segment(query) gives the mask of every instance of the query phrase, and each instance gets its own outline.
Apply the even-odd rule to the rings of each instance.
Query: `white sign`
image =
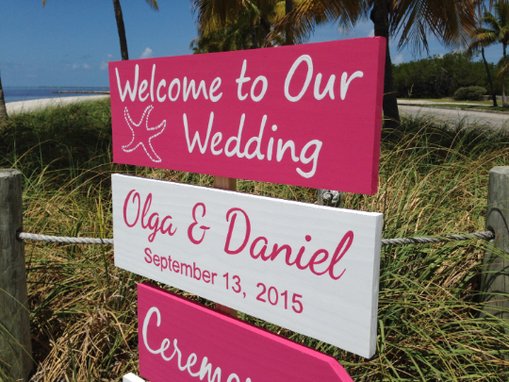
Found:
[[[376,351],[379,268],[383,214],[333,208],[181,184],[120,175],[112,175],[115,266],[184,290],[365,357],[371,357]]]

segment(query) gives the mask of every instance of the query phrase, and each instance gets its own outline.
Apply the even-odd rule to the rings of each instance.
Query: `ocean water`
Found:
[[[6,103],[11,102],[33,100],[38,99],[62,97],[95,95],[100,94],[99,92],[109,92],[109,87],[52,87],[48,86],[34,87],[22,87],[12,86],[10,87],[3,87],[4,95]],[[82,92],[92,92],[90,93],[80,93]]]

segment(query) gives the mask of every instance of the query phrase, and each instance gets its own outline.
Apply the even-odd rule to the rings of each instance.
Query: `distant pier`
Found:
[[[58,91],[54,91],[51,93],[58,93],[77,94],[105,94],[109,95],[111,93],[108,91],[86,91],[68,90],[70,91],[64,90],[60,90]]]

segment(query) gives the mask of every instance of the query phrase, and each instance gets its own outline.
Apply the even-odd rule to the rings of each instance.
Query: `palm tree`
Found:
[[[479,27],[475,30],[470,43],[466,52],[467,55],[470,56],[475,52],[480,49],[490,85],[492,96],[493,104],[493,108],[498,106],[496,94],[496,91],[493,85],[491,74],[485,55],[485,48],[488,46],[498,42],[497,36],[492,33],[486,33],[486,29],[482,27],[482,19],[483,18],[479,17],[480,23]],[[479,3],[479,14],[481,14],[481,5],[485,8],[484,4]]]
[[[509,41],[509,3],[501,0],[494,4],[494,14],[485,11],[482,20],[483,24],[487,26],[484,28],[478,28],[474,37],[470,45],[473,49],[477,49],[480,47],[485,47],[497,43],[501,43],[503,48],[503,57],[497,65],[502,68],[497,77],[502,80],[502,102],[504,107],[509,107],[506,97],[505,90],[505,76],[508,70],[506,52]]]
[[[193,40],[191,46],[196,53],[238,50],[272,46],[283,45],[282,35],[275,35],[271,41],[266,40],[272,29],[272,25],[283,18],[285,14],[285,1],[271,0],[244,0],[237,4],[232,1],[227,0],[223,2],[215,0],[193,0],[193,11],[196,15],[198,27],[199,37]]]
[[[128,53],[126,35],[122,11],[120,3],[120,0],[113,0],[116,21],[117,23],[117,27],[119,35],[120,45],[122,60],[129,60]],[[145,0],[150,7],[155,10],[159,10],[157,0]]]
[[[294,35],[309,36],[320,22],[338,22],[343,27],[353,27],[359,20],[369,17],[374,24],[374,35],[387,38],[383,109],[386,121],[385,126],[391,128],[399,128],[400,122],[396,96],[394,89],[392,75],[392,65],[389,49],[390,37],[400,33],[401,37],[398,43],[398,49],[410,44],[415,52],[425,49],[429,53],[427,35],[431,33],[446,46],[455,46],[466,44],[471,32],[475,27],[476,16],[475,9],[476,0],[445,0],[441,1],[423,0],[304,0],[273,29],[276,33],[291,24]]]
[[[119,36],[121,53],[122,60],[128,60],[128,52],[126,36],[125,28],[123,18],[122,9],[120,4],[120,0],[113,0],[113,3]],[[159,10],[157,0],[145,0],[150,7],[155,10]],[[43,0],[43,6],[45,6],[46,0]]]
[[[8,117],[6,107],[5,101],[2,84],[1,80],[1,76],[0,79],[0,123],[7,121]]]

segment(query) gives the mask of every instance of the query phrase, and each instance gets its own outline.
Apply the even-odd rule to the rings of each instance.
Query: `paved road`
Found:
[[[430,116],[434,118],[448,122],[456,122],[462,120],[467,124],[474,124],[478,123],[483,124],[489,124],[496,128],[502,128],[509,131],[509,114],[503,114],[486,112],[472,111],[468,111],[456,109],[449,109],[425,107],[421,105],[399,105],[399,110],[402,115],[421,116]]]

